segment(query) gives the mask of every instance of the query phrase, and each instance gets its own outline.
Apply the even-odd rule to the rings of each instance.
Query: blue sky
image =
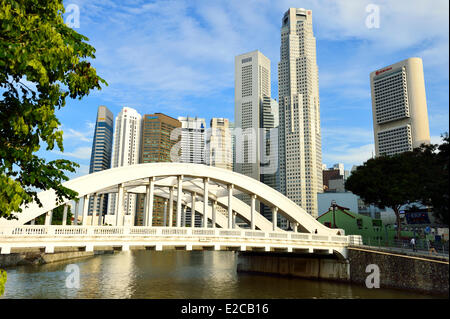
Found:
[[[119,1],[103,0],[67,0],[64,5],[75,4],[80,8],[80,27],[76,31],[87,36],[97,51],[93,65],[109,85],[81,100],[68,100],[64,109],[58,112],[64,134],[64,153],[40,150],[38,154],[48,159],[65,158],[78,162],[81,166],[76,175],[88,174],[90,153],[97,109],[98,105],[106,105],[116,116],[123,106],[136,108],[141,114],[160,112],[176,117],[186,115],[204,117],[208,123],[211,117],[225,117],[234,121],[234,56],[258,49],[271,60],[272,97],[277,98],[277,65],[279,61],[280,33],[281,18],[289,6],[313,10],[313,26],[317,44],[317,59],[319,70],[323,162],[329,166],[338,162],[344,163],[347,169],[368,159],[374,151],[369,72],[413,56],[423,58],[430,130],[433,142],[438,142],[440,134],[449,130],[449,4],[448,0],[388,0],[384,1],[348,0],[258,1],[248,0],[150,1],[128,0]],[[367,17],[366,6],[372,2],[380,7],[380,27],[368,29],[365,23]]]

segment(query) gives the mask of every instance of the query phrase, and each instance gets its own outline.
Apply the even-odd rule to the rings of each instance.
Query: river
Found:
[[[7,269],[8,278],[5,288],[5,293],[1,298],[170,298],[352,298],[434,298],[437,296],[392,289],[369,289],[363,286],[303,279],[236,273],[237,256],[234,252],[196,251],[145,251],[144,250],[102,255],[36,266],[20,266]],[[75,264],[79,270],[79,288],[67,288],[67,277],[77,273],[65,272],[69,264]]]

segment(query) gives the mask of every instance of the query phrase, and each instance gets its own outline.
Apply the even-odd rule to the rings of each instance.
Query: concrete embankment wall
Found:
[[[257,252],[240,252],[238,258],[237,272],[248,272],[316,279],[322,279],[348,282],[365,285],[367,277],[372,274],[372,270],[366,271],[368,265],[375,264],[379,269],[379,275],[380,288],[395,288],[420,291],[439,294],[449,294],[449,268],[448,259],[428,256],[418,256],[358,248],[349,248],[347,261],[332,256],[284,254]]]
[[[0,268],[12,267],[22,265],[37,265],[44,264],[66,260],[92,256],[101,254],[110,253],[114,253],[113,249],[101,250],[93,252],[80,251],[78,248],[74,247],[75,248],[65,248],[64,251],[56,251],[53,253],[45,253],[39,250],[33,250],[17,252],[9,254],[0,255]]]
[[[315,279],[325,279],[343,281],[349,281],[350,277],[348,261],[343,260],[326,258],[319,255],[303,255],[274,253],[252,252],[240,252],[238,259],[237,272],[250,272],[291,276]]]
[[[413,290],[436,293],[448,294],[449,290],[449,268],[448,259],[437,258],[422,256],[405,255],[359,248],[349,248],[348,253],[348,259],[350,263],[350,281],[356,283],[365,285],[366,278],[371,273],[366,271],[366,267],[371,264],[377,265],[380,273],[380,288],[395,288]]]

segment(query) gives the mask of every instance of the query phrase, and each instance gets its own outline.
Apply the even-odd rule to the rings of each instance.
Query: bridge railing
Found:
[[[240,229],[204,228],[176,227],[147,227],[137,226],[133,227],[99,226],[69,226],[47,225],[23,225],[14,227],[0,227],[0,239],[5,237],[22,238],[29,238],[45,236],[63,237],[95,236],[106,237],[110,236],[143,237],[187,237],[191,236],[198,237],[224,237],[245,238],[257,240],[262,239],[269,239],[272,241],[305,241],[335,243],[340,245],[345,244],[359,243],[360,236],[348,236],[336,235],[332,236],[316,234],[291,232],[287,231],[281,232],[266,232],[258,230]]]

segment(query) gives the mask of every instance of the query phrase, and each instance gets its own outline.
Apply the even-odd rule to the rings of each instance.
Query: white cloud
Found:
[[[328,167],[336,163],[344,163],[346,169],[351,169],[352,166],[361,164],[372,156],[374,152],[374,147],[373,132],[371,129],[355,127],[332,127],[331,125],[322,129],[322,153],[323,163],[326,163]]]
[[[433,144],[437,144],[439,145],[443,143],[442,137],[440,136],[431,136],[430,139],[430,143]]]
[[[370,129],[354,127],[323,127],[322,130],[322,140],[327,140],[330,144],[341,143],[347,143],[345,144],[354,143],[362,143],[373,142],[373,131]]]
[[[344,163],[346,169],[350,169],[354,165],[361,165],[373,156],[375,151],[373,150],[375,149],[374,144],[367,144],[353,147],[346,145],[340,145],[335,147],[327,152],[323,153],[323,162],[330,166],[336,163]]]
[[[374,148],[372,127],[354,128],[354,119],[348,110],[367,110],[367,118],[371,119],[369,72],[412,56],[423,57],[426,79],[430,126],[434,135],[448,127],[448,113],[437,106],[443,99],[448,101],[448,0],[344,0],[283,0],[271,1],[235,0],[218,2],[206,1],[156,1],[149,3],[138,1],[75,1],[81,7],[81,26],[91,26],[91,43],[97,48],[95,66],[111,86],[93,94],[113,103],[131,106],[141,111],[167,110],[192,114],[200,111],[192,101],[194,97],[225,99],[234,86],[234,56],[257,49],[270,58],[272,65],[272,83],[277,83],[277,64],[279,60],[280,28],[282,15],[290,7],[303,7],[313,10],[314,35],[322,47],[318,46],[318,53],[327,49],[327,45],[337,45],[335,52],[330,52],[319,64],[319,79],[321,99],[330,102],[321,105],[323,118],[337,118],[344,127],[322,126],[323,158],[331,164],[340,161],[349,164],[369,159]],[[380,29],[368,29],[365,24],[366,7],[370,3],[380,5]],[[90,142],[93,136],[70,128],[64,136],[70,141]],[[430,86],[436,83],[442,87],[435,91],[444,92],[445,96],[430,95]],[[205,106],[212,111],[217,107],[213,102]],[[351,50],[344,47],[339,50],[338,44],[352,45]],[[231,97],[230,110],[233,104]]]
[[[76,169],[76,172],[74,173],[68,173],[66,174],[69,178],[71,180],[75,178],[83,176],[89,174],[89,167],[88,165],[80,164],[80,167]]]
[[[234,56],[243,52],[259,49],[272,60],[272,81],[276,82],[277,63],[279,59],[279,31],[282,14],[290,7],[299,7],[298,1],[213,1],[156,1],[152,3],[128,1],[104,3],[96,1],[78,1],[82,11],[82,19],[101,30],[100,36],[94,37],[97,58],[96,62],[102,74],[112,86],[122,91],[129,90],[148,97],[157,92],[167,92],[163,99],[173,96],[206,95],[233,87]],[[320,87],[337,86],[357,87],[365,85],[365,92],[357,93],[359,97],[367,96],[368,73],[384,64],[372,65],[372,61],[380,61],[380,51],[384,56],[417,45],[417,53],[423,55],[426,65],[441,61],[448,64],[448,28],[447,1],[400,0],[392,1],[354,0],[339,1],[333,0],[304,0],[301,5],[312,10],[316,39],[335,41],[352,40],[360,41],[352,55],[327,70],[320,70]],[[366,7],[370,2],[380,5],[381,25],[380,29],[368,29],[365,24],[367,14]]]
[[[64,141],[72,139],[84,142],[91,142],[92,140],[92,136],[91,132],[84,132],[75,130],[71,128],[70,128],[66,130],[63,130],[63,139]]]
[[[90,159],[91,155],[91,147],[76,147],[72,152],[68,152],[52,151],[54,153],[61,155],[65,157],[71,157],[85,160]]]

